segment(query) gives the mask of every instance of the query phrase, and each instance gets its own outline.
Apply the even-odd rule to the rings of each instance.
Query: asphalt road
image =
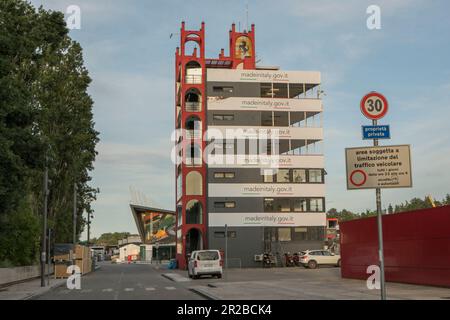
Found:
[[[169,271],[164,269],[156,269],[155,266],[135,264],[118,264],[102,263],[100,269],[81,278],[81,290],[70,290],[64,285],[36,298],[38,300],[145,300],[199,300],[204,298],[189,290],[187,286],[165,278],[161,274]]]

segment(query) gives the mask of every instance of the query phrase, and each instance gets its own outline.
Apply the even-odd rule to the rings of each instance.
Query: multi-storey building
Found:
[[[180,268],[185,267],[187,253],[199,249],[212,248],[224,250],[227,240],[227,254],[229,265],[255,266],[259,264],[254,257],[266,251],[283,253],[322,247],[325,236],[326,225],[322,115],[322,108],[319,72],[299,71],[282,71],[275,67],[256,67],[255,50],[255,29],[253,24],[250,31],[237,32],[234,25],[229,33],[230,43],[229,56],[225,56],[223,48],[217,59],[205,58],[205,35],[203,22],[200,30],[186,30],[183,21],[181,31],[181,46],[176,51],[176,128],[181,129],[177,136],[178,154],[180,161],[176,166],[177,242],[177,258]],[[187,52],[189,46],[193,51]]]

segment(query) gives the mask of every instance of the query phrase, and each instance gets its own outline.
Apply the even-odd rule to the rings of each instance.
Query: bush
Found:
[[[25,206],[21,206],[21,208],[15,212],[7,215],[2,215],[0,223],[0,266],[4,267],[33,265],[39,262],[39,250],[40,228],[39,217],[32,213],[30,209]]]

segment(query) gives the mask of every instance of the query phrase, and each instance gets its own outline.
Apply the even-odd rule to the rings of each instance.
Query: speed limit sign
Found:
[[[386,98],[382,94],[375,92],[371,92],[366,94],[361,101],[360,107],[363,114],[367,118],[372,120],[376,120],[380,119],[385,116],[388,110],[388,103]]]

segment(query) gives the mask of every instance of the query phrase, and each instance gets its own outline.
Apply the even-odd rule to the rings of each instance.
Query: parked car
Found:
[[[300,262],[305,268],[309,268],[314,269],[321,265],[332,265],[340,267],[341,263],[341,259],[340,255],[337,255],[327,250],[307,250],[300,253]]]
[[[221,258],[219,250],[200,250],[196,251],[193,251],[189,258],[188,263],[188,274],[190,278],[198,279],[201,275],[211,275],[220,278],[222,277],[223,270],[222,267],[223,262]]]

